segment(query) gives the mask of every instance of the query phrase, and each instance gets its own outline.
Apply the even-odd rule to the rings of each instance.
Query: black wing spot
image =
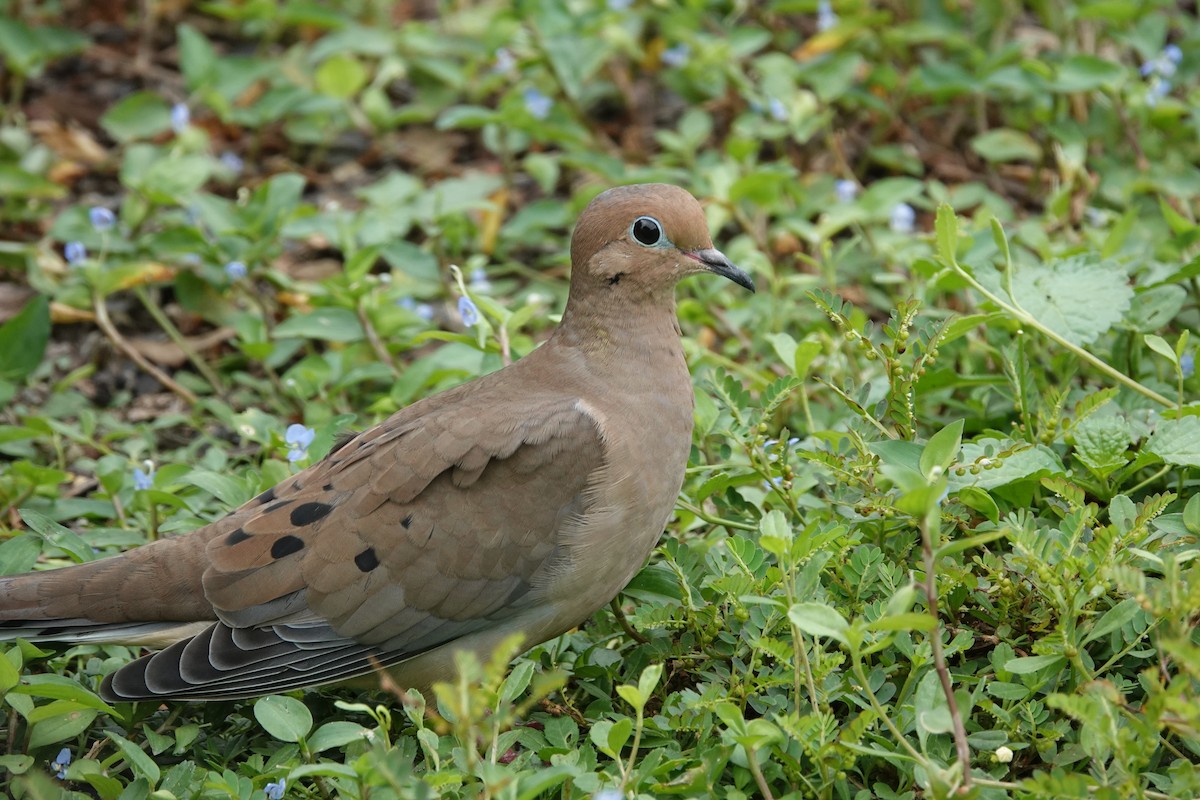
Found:
[[[275,498],[275,486],[265,491],[255,498],[255,502],[262,505],[272,502]]]
[[[308,502],[295,507],[291,512],[290,517],[291,525],[301,527],[313,524],[327,515],[333,509],[333,505],[317,502]]]
[[[244,529],[239,527],[228,535],[225,541],[226,545],[232,546],[238,544],[251,538],[249,534],[244,531]]]
[[[354,561],[357,567],[364,573],[372,571],[379,566],[379,560],[374,548],[370,547],[355,556]]]
[[[281,500],[267,507],[263,511],[264,514],[268,514],[287,506],[294,501],[291,499],[284,499],[286,500]]]
[[[272,557],[277,559],[282,558],[300,551],[304,548],[304,541],[298,537],[291,535],[285,535],[276,540],[273,544],[271,550]]]
[[[619,284],[625,273],[619,272],[607,279],[607,284],[611,286]]]
[[[334,485],[331,483],[326,483],[322,488],[323,491],[328,492],[332,492],[334,489]]]
[[[402,527],[406,530],[410,528],[413,520],[412,514],[410,513],[404,517],[401,521]]]

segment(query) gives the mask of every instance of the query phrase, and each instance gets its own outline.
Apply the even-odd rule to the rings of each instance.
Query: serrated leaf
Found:
[[[1082,346],[1089,344],[1121,322],[1131,303],[1133,292],[1124,270],[1113,262],[1100,260],[1089,254],[1038,265],[1025,266],[1017,270],[1012,280],[1013,298],[1023,309],[1048,328],[1073,344]],[[1088,302],[1079,302],[1085,296]]]
[[[991,469],[981,469],[978,474],[971,474],[968,469],[964,475],[957,475],[957,468],[948,473],[950,491],[954,492],[966,486],[977,486],[984,489],[991,489],[1044,473],[1050,475],[1065,474],[1065,469],[1055,452],[1042,444],[1028,447],[1000,458],[998,454],[1016,445],[1012,440],[987,437],[963,444],[960,455],[961,463],[971,465],[986,457],[990,450],[993,464],[999,463]]]
[[[1162,420],[1145,446],[1148,451],[1160,457],[1165,463],[1183,466],[1200,467],[1200,417],[1186,416],[1173,420]]]
[[[1100,477],[1105,477],[1113,471],[1125,465],[1129,461],[1128,450],[1134,439],[1131,428],[1123,417],[1117,414],[1097,413],[1089,416],[1073,427],[1076,455],[1092,470]]]

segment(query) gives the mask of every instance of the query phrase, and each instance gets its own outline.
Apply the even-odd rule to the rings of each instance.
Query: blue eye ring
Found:
[[[633,221],[630,227],[630,236],[639,244],[646,247],[655,247],[665,244],[667,240],[661,223],[655,218],[648,216],[640,216]]]

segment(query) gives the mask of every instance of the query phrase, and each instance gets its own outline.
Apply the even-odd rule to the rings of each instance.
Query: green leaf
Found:
[[[937,245],[937,256],[942,263],[949,266],[957,263],[956,257],[958,234],[958,220],[953,208],[947,203],[943,203],[938,206],[935,222],[935,229]]]
[[[291,697],[272,695],[256,701],[253,708],[255,717],[266,731],[276,739],[286,742],[300,742],[312,729],[313,719],[310,711],[302,702]]]
[[[994,524],[999,522],[1000,512],[995,500],[984,490],[975,486],[965,486],[958,490],[955,495],[959,502],[981,514]]]
[[[0,326],[0,379],[16,382],[22,381],[35,371],[41,361],[49,339],[51,327],[48,298],[39,294],[33,296],[17,314]]]
[[[71,710],[37,722],[32,725],[28,745],[30,750],[73,739],[89,727],[99,714],[95,709],[82,708],[75,706]]]
[[[100,122],[108,134],[121,143],[154,137],[170,129],[171,123],[170,106],[160,95],[151,92],[141,91],[127,96],[114,105],[101,117]]]
[[[848,622],[837,610],[828,605],[812,602],[804,602],[793,605],[788,612],[789,619],[802,631],[810,635],[828,637],[842,643],[847,643]]]
[[[990,163],[996,163],[1018,161],[1040,162],[1042,158],[1042,148],[1033,138],[1024,132],[1007,128],[997,128],[976,136],[971,142],[971,147],[977,154]]]
[[[150,757],[138,746],[118,734],[106,730],[105,735],[116,744],[125,758],[130,764],[136,777],[145,777],[150,783],[152,787],[158,782],[161,774],[159,768]]]
[[[366,336],[360,320],[354,312],[346,308],[322,307],[308,313],[295,315],[283,321],[273,331],[274,338],[279,339],[298,337],[340,342],[362,341]]]
[[[92,547],[77,534],[61,525],[40,512],[27,508],[23,508],[18,510],[22,519],[30,529],[41,536],[47,543],[64,551],[78,563],[89,561],[95,558]]]
[[[1101,477],[1105,477],[1115,470],[1127,464],[1130,459],[1128,452],[1135,436],[1127,420],[1119,414],[1101,411],[1090,415],[1075,425],[1073,429],[1076,455],[1094,472]]]
[[[363,88],[369,77],[367,70],[358,59],[346,54],[335,54],[320,64],[315,73],[316,88],[323,94],[343,100],[353,97]]]
[[[1160,336],[1153,334],[1145,334],[1144,341],[1150,349],[1168,359],[1173,365],[1178,365],[1179,360],[1173,348]]]
[[[762,516],[759,522],[759,544],[768,552],[778,558],[782,558],[789,549],[794,537],[793,531],[783,512],[778,509],[773,509]]]
[[[115,715],[115,710],[94,693],[76,681],[61,675],[46,674],[26,676],[21,683],[10,690],[12,693],[61,700],[67,700],[80,706]]]
[[[1200,534],[1200,492],[1192,496],[1187,502],[1182,514],[1182,520],[1186,529],[1193,534]]]
[[[1116,62],[1089,55],[1075,55],[1066,59],[1059,67],[1053,86],[1056,91],[1067,93],[1084,92],[1104,88],[1115,88],[1121,84],[1129,72],[1128,68]]]
[[[1088,254],[1037,265],[1025,266],[1017,270],[1012,282],[1013,298],[1023,309],[1048,328],[1073,344],[1082,346],[1089,344],[1121,322],[1133,299],[1133,290],[1124,269],[1114,262],[1101,260]],[[1086,303],[1079,302],[1082,297],[1088,298]]]
[[[1200,416],[1186,416],[1173,420],[1161,420],[1156,430],[1146,443],[1145,448],[1150,452],[1162,458],[1164,462],[1181,466],[1200,467]]]
[[[337,748],[342,748],[353,742],[365,739],[370,736],[370,730],[363,726],[349,721],[331,721],[320,726],[307,741],[309,748],[312,752],[321,752],[328,749]]]
[[[0,197],[11,198],[56,199],[66,195],[66,190],[61,186],[37,174],[30,172],[12,164],[0,163]]]
[[[1007,672],[1018,675],[1030,674],[1047,668],[1065,663],[1065,657],[1057,655],[1031,656],[1013,658],[1006,662],[1003,668]]]
[[[933,480],[941,476],[942,472],[955,461],[960,450],[965,420],[959,419],[943,428],[932,436],[922,450],[919,464],[921,473],[928,479]]]
[[[971,536],[951,540],[936,550],[936,557],[940,558],[987,544],[1003,537],[1007,534],[1005,530],[993,530]]]
[[[1086,644],[1108,634],[1130,622],[1137,615],[1141,608],[1137,601],[1133,598],[1126,598],[1103,614],[1088,631],[1082,643]]]

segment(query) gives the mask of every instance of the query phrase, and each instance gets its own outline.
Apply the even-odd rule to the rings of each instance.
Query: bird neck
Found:
[[[626,366],[636,369],[651,367],[659,369],[683,360],[678,321],[673,290],[669,289],[660,294],[620,298],[620,302],[592,297],[576,302],[574,293],[568,302],[560,325],[553,337],[557,346],[573,349],[586,357],[594,365]]]

